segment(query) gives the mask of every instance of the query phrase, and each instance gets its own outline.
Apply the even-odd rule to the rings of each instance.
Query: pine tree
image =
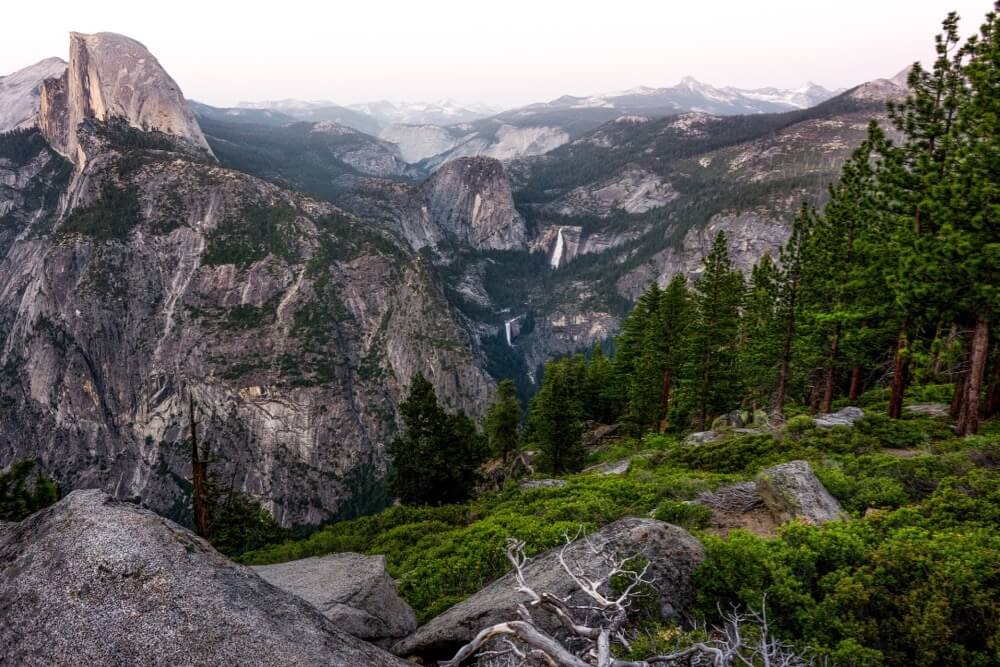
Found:
[[[939,309],[947,304],[947,293],[940,290],[942,265],[934,260],[934,223],[930,218],[933,191],[944,177],[943,167],[950,147],[946,139],[952,131],[956,110],[965,94],[961,71],[962,52],[955,49],[959,41],[957,15],[951,12],[943,23],[943,31],[936,38],[937,57],[931,71],[926,71],[916,62],[907,77],[910,93],[902,103],[889,105],[890,118],[904,139],[899,147],[887,153],[881,181],[893,220],[889,247],[896,262],[886,270],[886,279],[892,289],[899,322],[892,377],[893,381],[888,413],[891,418],[901,417],[903,397],[908,384],[914,337],[929,322],[933,327],[941,319]]]
[[[520,441],[521,405],[518,399],[514,382],[509,379],[504,379],[498,384],[496,397],[488,409],[485,422],[485,430],[492,454],[506,462],[518,453],[520,448]]]
[[[847,367],[857,368],[867,364],[872,340],[882,341],[886,324],[892,317],[885,305],[892,299],[885,290],[880,268],[889,260],[882,246],[885,235],[882,212],[882,197],[879,187],[877,158],[889,150],[883,134],[876,124],[871,123],[867,138],[843,167],[840,179],[830,189],[830,199],[822,214],[814,217],[805,256],[807,264],[804,272],[803,307],[804,312],[803,331],[813,349],[813,362],[822,367],[821,411],[830,412],[838,376]]]
[[[627,411],[631,408],[634,377],[642,356],[651,320],[656,317],[661,290],[654,282],[638,299],[635,306],[623,323],[621,332],[615,341],[616,345],[614,358],[615,380],[613,391],[614,399]]]
[[[578,470],[581,466],[584,458],[584,451],[582,443],[583,423],[583,411],[579,395],[579,386],[574,380],[575,373],[570,360],[562,359],[546,363],[542,385],[532,401],[529,417],[529,430],[531,442],[539,448],[542,454],[542,465],[552,474],[561,474]]]
[[[402,502],[410,504],[437,505],[464,501],[471,496],[479,476],[478,471],[486,455],[485,446],[472,421],[462,411],[450,415],[439,405],[433,386],[423,375],[418,373],[412,380],[407,399],[399,406],[405,429],[390,443],[389,452],[393,459],[394,468],[390,477],[390,488]]]
[[[769,255],[764,255],[758,263],[753,267],[751,281],[746,293],[742,309],[738,365],[742,378],[744,398],[752,410],[769,402],[776,388],[777,377],[773,369],[780,363],[782,342],[780,330],[779,305],[781,274]]]
[[[583,410],[586,418],[605,424],[614,423],[619,418],[620,408],[616,403],[614,389],[614,379],[615,375],[614,366],[605,354],[600,344],[594,344],[588,364],[581,399]]]
[[[939,295],[948,301],[935,312],[946,311],[961,325],[971,329],[968,367],[958,419],[957,432],[964,435],[978,432],[981,391],[984,385],[988,359],[991,324],[1000,308],[1000,134],[1000,22],[997,12],[990,12],[977,37],[970,39],[951,63],[960,62],[964,91],[953,92],[949,110],[950,131],[943,134],[940,143],[943,154],[942,177],[931,184],[928,208],[930,223],[915,248],[919,255],[910,260],[923,271],[916,278],[931,282]]]
[[[662,356],[662,371],[660,383],[659,412],[661,420],[669,420],[672,388],[675,383],[684,360],[684,352],[692,316],[691,299],[685,275],[677,274],[671,281],[662,294],[658,316],[658,323],[660,346],[658,351]]]
[[[660,313],[662,291],[654,281],[638,301],[634,310],[630,317],[635,327],[640,330],[638,350],[627,379],[627,408],[625,418],[637,434],[657,427],[660,420],[660,405],[665,356],[663,346],[665,341],[662,336]]]
[[[809,245],[815,218],[815,211],[804,202],[798,214],[793,222],[790,237],[781,250],[781,265],[776,310],[776,315],[779,325],[781,341],[777,367],[778,371],[772,409],[779,418],[784,418],[784,407],[790,382],[794,345],[801,308],[805,248]]]
[[[701,427],[707,427],[714,416],[725,412],[739,401],[739,387],[736,358],[739,329],[739,307],[743,292],[743,280],[741,274],[734,270],[728,252],[726,235],[720,231],[714,241],[711,251],[705,259],[703,274],[695,284],[693,292],[694,320],[689,338],[684,377],[685,395],[693,408]]]

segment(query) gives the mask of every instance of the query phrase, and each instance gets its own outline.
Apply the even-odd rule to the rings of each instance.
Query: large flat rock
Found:
[[[568,548],[567,561],[575,564],[591,577],[606,573],[606,565],[593,552],[590,545],[604,543],[623,556],[641,555],[649,561],[659,597],[660,614],[666,618],[677,616],[689,601],[692,593],[690,574],[704,559],[704,548],[698,540],[682,528],[652,519],[625,518],[608,525],[591,536],[590,541],[578,540]],[[483,628],[496,623],[517,619],[516,606],[527,598],[517,591],[513,575],[508,573],[464,601],[450,608],[421,627],[414,633],[394,646],[392,651],[403,656],[415,655],[428,658],[451,657],[456,649],[470,640]],[[538,592],[549,592],[561,597],[578,594],[576,587],[558,564],[558,548],[543,553],[531,559],[524,569],[526,581]]]
[[[417,628],[415,612],[399,595],[395,583],[386,570],[385,557],[380,555],[371,556],[353,553],[340,553],[270,565],[256,566],[251,569],[268,582],[311,603],[340,628],[356,637],[377,642],[402,638]]]
[[[0,535],[0,665],[204,665],[402,667],[407,663],[344,632],[305,601],[265,582],[250,569],[233,563],[186,529],[151,512],[114,500],[99,490],[74,491],[56,505],[39,512]]]

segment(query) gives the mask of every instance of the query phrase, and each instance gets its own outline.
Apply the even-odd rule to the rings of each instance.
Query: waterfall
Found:
[[[506,339],[508,346],[512,347],[512,334],[511,336],[512,328],[512,323],[516,320],[505,320],[505,327]]]
[[[550,264],[553,269],[557,269],[560,264],[564,250],[564,240],[562,228],[560,227],[557,233],[556,245],[551,259]]]

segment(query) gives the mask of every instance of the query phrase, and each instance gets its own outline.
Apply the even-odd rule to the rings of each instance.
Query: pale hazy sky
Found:
[[[445,98],[510,106],[548,100],[563,94],[590,94],[634,87],[674,85],[685,74],[716,85],[794,87],[810,80],[828,87],[847,87],[879,76],[891,76],[915,59],[928,60],[934,35],[947,11],[955,9],[963,16],[962,35],[974,33],[992,0],[607,0],[602,2],[550,0],[415,0],[303,1],[131,0],[49,1],[5,0],[0,16],[0,75],[50,56],[67,57],[67,32],[117,31],[143,42],[177,80],[187,97],[222,106],[245,100],[300,98],[352,103],[379,99],[430,100]]]

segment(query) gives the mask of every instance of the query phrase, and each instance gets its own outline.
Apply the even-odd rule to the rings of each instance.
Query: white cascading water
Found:
[[[505,321],[505,327],[506,339],[508,346],[512,347],[512,324],[514,321],[513,319]]]
[[[559,267],[564,250],[564,241],[562,229],[560,226],[557,233],[556,245],[551,259],[550,264],[553,269],[557,269]]]

